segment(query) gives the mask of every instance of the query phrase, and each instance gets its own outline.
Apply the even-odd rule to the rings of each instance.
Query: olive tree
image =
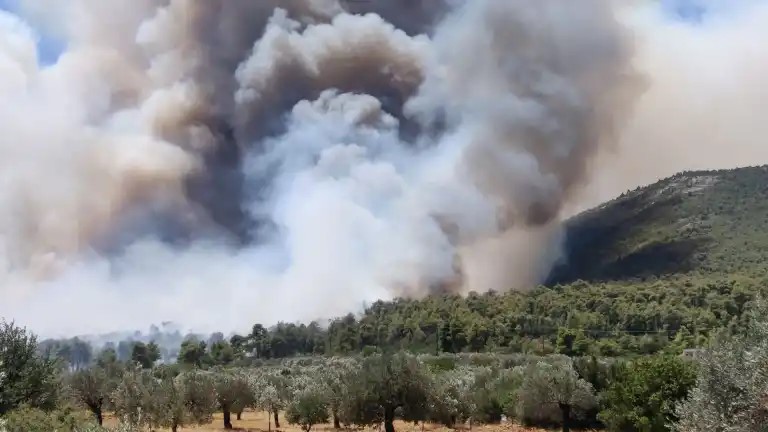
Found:
[[[711,348],[705,351],[699,361],[698,377],[695,386],[686,400],[679,405],[676,411],[679,421],[674,428],[679,432],[763,432],[768,421],[768,322],[765,304],[761,304],[755,311],[746,331],[743,335],[720,335]]]
[[[257,401],[256,398],[255,393],[252,387],[249,373],[245,370],[241,370],[237,372],[237,379],[233,381],[232,385],[234,386],[233,391],[237,397],[234,398],[230,411],[236,415],[237,420],[241,420],[242,414],[247,407],[255,406]]]
[[[194,371],[190,371],[176,377],[166,376],[154,382],[151,387],[150,423],[154,427],[170,428],[172,432],[176,432],[178,428],[189,425],[209,423],[216,408],[216,395],[213,382],[202,374]]]
[[[238,371],[224,370],[219,370],[213,373],[213,379],[218,406],[223,415],[224,429],[232,429],[231,414],[236,407],[245,405],[252,397],[251,387],[246,376]]]
[[[254,400],[254,405],[264,411],[268,413],[268,429],[271,431],[272,419],[274,419],[275,427],[280,428],[279,416],[279,412],[285,408],[288,403],[292,398],[293,388],[290,376],[290,371],[284,370],[268,370],[250,374],[248,378],[249,384]]]
[[[271,430],[272,418],[273,414],[276,417],[282,403],[280,399],[278,389],[271,385],[267,385],[260,390],[257,406],[268,414],[268,430]],[[278,427],[279,423],[275,426]]]
[[[394,432],[394,420],[397,411],[401,412],[403,419],[409,421],[420,421],[427,417],[430,394],[431,376],[427,368],[414,356],[404,353],[393,355],[372,355],[364,360],[359,370],[346,378],[346,388],[343,406],[343,417],[350,423],[361,425],[370,425],[383,422],[386,432]]]
[[[571,359],[564,356],[552,356],[546,361],[540,361],[533,363],[522,369],[523,378],[521,386],[518,392],[518,418],[533,419],[544,417],[553,411],[559,411],[563,432],[568,432],[570,429],[574,411],[591,409],[597,404],[591,384],[580,378],[574,367]]]
[[[317,383],[311,383],[296,391],[292,399],[288,404],[285,415],[289,423],[299,425],[305,432],[309,432],[315,424],[328,422],[328,395],[324,388]]]
[[[90,410],[99,425],[103,425],[103,411],[109,402],[111,393],[114,391],[116,385],[115,381],[109,378],[106,371],[100,367],[91,367],[93,368],[78,371],[68,377],[67,381],[73,397],[77,402],[83,405]]]
[[[56,402],[58,384],[56,370],[56,360],[42,357],[37,352],[37,341],[34,335],[27,333],[26,329],[4,321],[0,321],[0,379],[2,383],[0,387],[0,415],[23,404],[33,408],[41,408],[48,409],[53,408]]]
[[[189,419],[189,423],[194,424],[205,424],[211,422],[217,403],[214,382],[208,374],[197,371],[190,371],[182,374],[178,377],[184,387],[185,395],[185,401],[188,411]]]
[[[515,397],[522,381],[522,373],[518,371],[494,367],[482,367],[475,370],[471,391],[471,402],[474,409],[470,420],[482,423],[499,423],[504,413],[514,418],[517,405]]]
[[[151,424],[152,419],[151,414],[153,405],[152,394],[154,385],[153,378],[148,372],[143,370],[139,367],[135,367],[126,369],[121,380],[112,394],[112,399],[115,413],[120,418],[121,422],[129,427],[138,428]]]
[[[360,365],[355,359],[349,358],[332,358],[326,363],[317,368],[315,372],[319,376],[326,394],[326,398],[335,429],[341,429],[340,418],[340,412],[345,392],[345,377],[355,375],[359,369]]]
[[[471,418],[476,409],[476,402],[474,398],[473,387],[475,383],[476,372],[468,367],[462,367],[441,373],[435,377],[435,383],[431,394],[429,412],[429,419],[452,428],[456,423],[463,423]]]

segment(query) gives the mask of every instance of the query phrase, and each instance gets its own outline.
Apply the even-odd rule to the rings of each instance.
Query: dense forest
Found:
[[[420,300],[400,299],[373,303],[359,317],[352,314],[333,320],[329,325],[281,323],[269,328],[257,323],[249,334],[226,337],[220,333],[208,337],[190,336],[179,346],[164,350],[163,360],[173,361],[192,345],[202,345],[212,361],[228,363],[238,359],[245,361],[313,355],[345,355],[363,352],[406,350],[416,353],[447,353],[480,352],[546,354],[553,353],[611,356],[650,354],[662,351],[675,353],[705,345],[715,330],[724,327],[736,330],[744,325],[744,312],[751,308],[763,286],[747,278],[735,277],[712,280],[700,274],[689,274],[656,280],[588,283],[584,282],[538,288],[529,292],[493,293],[430,297]],[[87,365],[95,353],[87,343],[77,338],[65,341],[43,341],[40,350],[66,359],[73,369]],[[128,359],[135,345],[145,346],[143,342],[126,340],[106,348],[114,349],[122,361]]]
[[[565,254],[545,284],[529,291],[438,296],[375,302],[356,315],[352,314],[324,323],[282,323],[269,327],[256,323],[249,334],[195,338],[220,352],[234,352],[233,357],[278,358],[309,355],[341,355],[367,351],[407,350],[417,353],[497,352],[546,354],[555,352],[613,356],[654,353],[661,351],[677,352],[706,344],[714,329],[743,327],[742,316],[768,284],[768,171],[766,167],[717,171],[687,172],[626,193],[612,201],[577,216],[566,222]],[[49,341],[42,345],[53,352],[62,352],[75,368],[83,361],[71,347],[82,341]],[[163,358],[171,361],[179,355],[181,335],[169,339],[175,346],[168,347],[160,333],[155,340],[163,350]],[[129,358],[133,341],[129,338],[114,347],[121,359]]]

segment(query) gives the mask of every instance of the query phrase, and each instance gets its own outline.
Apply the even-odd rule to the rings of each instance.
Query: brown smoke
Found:
[[[627,6],[611,0],[390,0],[136,0],[128,6],[119,0],[26,0],[23,11],[28,20],[68,40],[66,50],[54,65],[40,67],[30,27],[7,13],[0,16],[0,123],[0,293],[0,312],[25,311],[20,318],[40,327],[82,330],[84,322],[52,323],[40,318],[54,316],[50,299],[89,309],[107,329],[133,325],[138,315],[153,321],[189,318],[185,312],[206,303],[208,311],[227,311],[219,327],[239,327],[261,314],[265,321],[334,315],[358,308],[361,302],[401,294],[418,297],[429,292],[527,288],[541,279],[557,255],[560,218],[594,197],[683,168],[711,164],[720,150],[711,137],[743,133],[731,162],[742,163],[761,151],[744,130],[759,130],[758,94],[724,86],[732,76],[754,83],[765,76],[763,47],[743,42],[765,34],[754,22],[706,33],[704,44],[694,32],[666,26],[640,2]],[[713,46],[735,66],[718,65],[699,75],[704,89],[686,84],[693,64],[706,65]],[[720,135],[693,131],[668,116],[669,105],[701,124],[720,124]],[[695,140],[707,144],[694,158]],[[706,103],[692,109],[687,98]],[[715,99],[731,107],[724,115]]]

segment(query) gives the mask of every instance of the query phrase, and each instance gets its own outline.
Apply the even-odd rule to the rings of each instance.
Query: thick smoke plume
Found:
[[[365,300],[448,291],[525,289],[542,279],[558,252],[558,222],[575,207],[676,170],[715,161],[723,148],[698,127],[684,128],[685,116],[696,115],[701,122],[717,115],[721,132],[742,157],[728,161],[739,165],[761,150],[750,135],[764,115],[753,110],[765,97],[727,85],[735,74],[756,83],[766,75],[759,19],[734,18],[711,31],[671,26],[643,3],[628,6],[607,0],[421,0],[258,0],[139,0],[127,5],[117,0],[27,1],[19,5],[25,20],[66,40],[67,48],[53,65],[40,67],[33,28],[16,16],[0,11],[0,304],[0,312],[49,335],[129,328],[172,319],[200,330],[245,328],[254,322],[328,317],[359,308]],[[722,49],[728,64],[708,64],[708,49]],[[747,100],[723,116],[715,108],[718,103],[735,104],[740,96]],[[670,160],[659,161],[648,146],[663,147]],[[699,82],[686,79],[695,66]],[[681,119],[664,112],[670,105]]]

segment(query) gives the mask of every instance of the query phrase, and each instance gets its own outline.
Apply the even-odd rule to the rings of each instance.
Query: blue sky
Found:
[[[38,51],[40,58],[41,64],[50,64],[56,61],[59,55],[63,50],[65,46],[64,41],[53,38],[37,29],[39,38],[38,45]],[[17,10],[17,4],[19,0],[0,0],[0,10],[8,11],[14,14]],[[61,1],[69,1],[67,0],[58,0]]]
[[[768,1],[768,0],[657,0],[664,14],[672,19],[690,23],[694,25],[703,23],[709,16],[721,12],[726,9],[738,8],[737,4],[745,4]],[[43,64],[50,64],[56,61],[65,46],[65,42],[52,37],[41,31],[38,45],[40,60]],[[12,12],[16,10],[16,3],[20,0],[0,0],[0,9]]]
[[[666,14],[675,19],[692,22],[700,22],[704,17],[707,11],[707,8],[704,4],[705,2],[698,0],[662,0],[662,7]]]
[[[717,19],[732,13],[742,11],[747,6],[764,3],[768,0],[659,0],[660,5],[665,15],[673,19],[696,24],[706,23],[710,19]]]

